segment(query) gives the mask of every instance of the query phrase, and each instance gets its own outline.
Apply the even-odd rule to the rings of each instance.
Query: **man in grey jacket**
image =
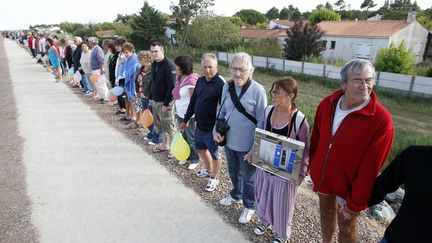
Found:
[[[255,211],[255,197],[254,193],[255,173],[255,167],[247,162],[244,158],[252,149],[256,127],[263,128],[264,126],[265,107],[267,106],[267,100],[264,88],[252,78],[254,69],[252,65],[251,57],[246,53],[239,52],[235,54],[230,64],[230,71],[232,80],[223,87],[222,98],[222,103],[218,119],[224,119],[230,127],[229,131],[224,135],[220,134],[216,125],[214,136],[216,142],[221,143],[226,139],[225,149],[229,174],[233,187],[229,195],[218,202],[222,205],[228,206],[234,203],[243,203],[244,207],[242,212],[239,218],[239,222],[244,224],[249,222]],[[235,104],[237,100],[244,108],[245,112],[242,112],[237,109]]]

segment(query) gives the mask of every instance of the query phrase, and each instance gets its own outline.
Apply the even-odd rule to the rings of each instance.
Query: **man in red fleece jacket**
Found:
[[[375,83],[375,71],[373,66],[368,60],[355,59],[346,63],[341,72],[341,89],[323,99],[316,112],[311,138],[310,155],[310,173],[314,186],[313,190],[318,193],[320,204],[321,230],[323,242],[333,242],[333,238],[336,228],[336,221],[339,226],[339,242],[356,242],[356,223],[358,213],[367,208],[369,197],[377,175],[388,157],[393,140],[394,130],[391,115],[377,100],[373,87]]]

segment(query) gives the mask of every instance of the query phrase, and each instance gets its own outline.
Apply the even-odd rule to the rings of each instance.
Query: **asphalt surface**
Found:
[[[7,119],[11,125],[8,129],[8,135],[13,143],[7,144],[12,150],[6,148],[17,163],[16,176],[8,172],[0,172],[10,174],[10,180],[16,180],[9,193],[18,195],[14,201],[22,205],[22,213],[12,214],[27,223],[24,228],[30,235],[27,241],[54,242],[245,242],[243,235],[222,220],[215,210],[207,206],[198,195],[185,186],[139,146],[104,122],[64,84],[54,82],[54,77],[35,62],[25,50],[12,41],[4,40],[6,55],[2,60],[8,60],[10,77],[5,79],[4,72],[5,66],[1,64],[2,72],[1,85],[11,83],[13,87],[8,90],[15,98],[5,105],[12,106],[12,112]],[[17,238],[6,238],[5,242],[23,242]],[[2,124],[2,159],[4,154],[3,143],[4,124]],[[0,196],[2,204],[0,210],[10,210],[3,206],[3,196]],[[17,116],[12,114],[15,106]],[[4,190],[3,184],[0,188],[2,195]],[[4,233],[2,229],[0,239],[0,243]],[[15,231],[20,232],[18,228],[12,227]],[[8,160],[0,159],[2,164]]]

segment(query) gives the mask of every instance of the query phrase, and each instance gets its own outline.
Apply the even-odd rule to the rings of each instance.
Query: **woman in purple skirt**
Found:
[[[274,243],[287,242],[291,233],[291,223],[294,211],[294,205],[298,187],[300,183],[306,175],[309,161],[307,145],[308,133],[308,124],[303,114],[296,107],[294,101],[297,95],[297,83],[292,77],[284,77],[274,82],[270,91],[273,105],[266,108],[266,117],[265,130],[304,142],[306,145],[303,154],[301,164],[300,178],[299,182],[284,179],[257,168],[256,174],[255,195],[257,203],[257,214],[260,220],[253,231],[258,235],[263,235],[267,229],[272,229],[275,234]]]

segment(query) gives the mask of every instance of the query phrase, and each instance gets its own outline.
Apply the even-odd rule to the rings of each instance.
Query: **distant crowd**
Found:
[[[100,102],[118,106],[116,113],[120,121],[132,129],[142,129],[144,138],[152,148],[153,153],[165,153],[171,160],[174,156],[170,152],[175,133],[179,130],[191,149],[188,159],[178,161],[178,165],[187,165],[188,169],[195,170],[198,164],[203,162],[206,168],[195,172],[197,177],[208,178],[204,190],[210,193],[218,187],[222,164],[220,151],[224,147],[232,191],[218,202],[224,206],[242,204],[243,208],[238,218],[239,223],[248,224],[255,212],[260,220],[254,227],[255,234],[260,235],[270,232],[274,234],[273,243],[287,242],[291,234],[291,225],[298,188],[305,176],[310,175],[313,182],[313,190],[318,194],[322,242],[333,242],[337,224],[339,242],[356,242],[356,226],[359,213],[370,206],[383,200],[384,195],[403,183],[416,185],[408,188],[400,212],[387,229],[381,242],[427,242],[429,238],[426,226],[431,214],[425,205],[426,199],[432,193],[419,183],[424,177],[411,176],[408,183],[405,176],[413,172],[408,161],[415,160],[425,166],[432,153],[431,146],[417,146],[408,148],[376,179],[387,159],[393,142],[394,128],[390,113],[380,104],[373,89],[375,82],[375,69],[368,60],[354,59],[346,63],[341,72],[340,89],[323,99],[316,110],[313,126],[310,130],[308,119],[296,104],[298,85],[293,77],[284,77],[274,81],[268,93],[253,77],[254,69],[250,55],[243,52],[235,53],[229,64],[230,76],[228,82],[218,73],[218,59],[214,53],[205,53],[202,58],[200,70],[195,70],[191,56],[181,55],[174,58],[173,62],[166,57],[163,43],[155,42],[147,50],[136,52],[134,45],[123,38],[100,42],[95,36],[85,40],[77,36],[69,40],[33,33],[20,34],[8,37],[16,40],[30,52],[33,57],[55,75],[56,81],[63,80],[73,87],[81,89],[84,95],[91,96]],[[305,148],[299,156],[300,160],[299,181],[281,177],[254,165],[254,150],[255,132],[257,128],[305,143]],[[153,121],[151,125],[146,122],[150,113]],[[272,104],[268,105],[268,94]],[[419,193],[426,190],[426,195]]]

